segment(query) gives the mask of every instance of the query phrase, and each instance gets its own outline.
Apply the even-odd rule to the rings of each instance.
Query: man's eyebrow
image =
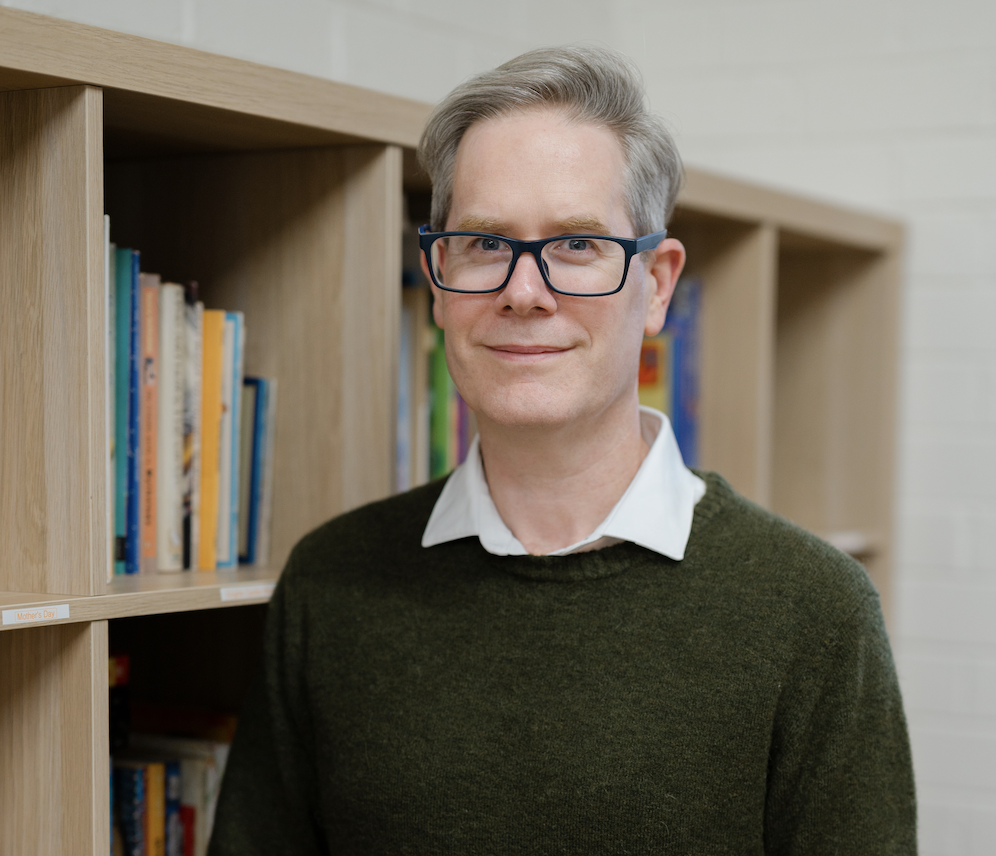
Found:
[[[507,227],[505,223],[494,218],[482,217],[471,215],[462,218],[457,224],[455,231],[462,231],[485,232],[491,234],[503,234],[507,231]]]
[[[606,235],[610,234],[607,226],[600,220],[596,217],[585,216],[569,218],[558,225],[562,234],[593,234]]]
[[[609,234],[608,228],[599,218],[592,216],[576,216],[559,222],[550,236],[561,234],[596,234],[605,235]],[[502,235],[508,235],[508,225],[503,221],[493,218],[470,215],[461,219],[456,226],[456,231],[471,231]]]

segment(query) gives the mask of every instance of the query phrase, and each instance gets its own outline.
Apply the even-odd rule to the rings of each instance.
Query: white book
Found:
[[[186,364],[186,336],[183,287],[174,283],[163,283],[159,290],[159,366],[157,415],[158,421],[157,448],[157,528],[156,526],[158,566],[159,571],[181,571],[183,567],[183,491],[184,487],[183,454],[184,384]]]
[[[196,569],[199,551],[200,517],[201,384],[202,380],[203,302],[185,303],[186,358],[184,392],[184,495],[185,537],[187,541],[185,568]]]
[[[232,515],[231,510],[233,499],[231,491],[233,462],[232,452],[234,389],[233,391],[236,328],[235,320],[226,312],[223,329],[222,375],[222,391],[221,395],[222,413],[220,425],[218,518],[216,542],[216,568],[232,567],[231,530]]]

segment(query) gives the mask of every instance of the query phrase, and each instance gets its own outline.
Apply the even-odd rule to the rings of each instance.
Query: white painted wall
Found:
[[[723,172],[901,215],[910,227],[902,343],[899,487],[898,635],[895,640],[913,741],[921,811],[922,856],[990,856],[996,847],[996,5],[989,0],[701,0],[237,0],[0,0],[4,4],[433,101],[463,78],[535,45],[589,39],[623,49],[642,65],[654,105],[672,120],[687,162]]]

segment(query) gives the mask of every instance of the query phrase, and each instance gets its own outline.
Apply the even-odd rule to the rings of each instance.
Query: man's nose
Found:
[[[524,314],[536,307],[549,311],[555,311],[557,304],[554,293],[548,288],[539,267],[543,262],[531,253],[524,252],[518,258],[509,281],[499,295],[503,302],[519,314]]]

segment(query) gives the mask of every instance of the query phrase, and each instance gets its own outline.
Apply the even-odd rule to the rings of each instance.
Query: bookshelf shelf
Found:
[[[61,596],[53,594],[40,598],[36,595],[14,592],[0,592],[0,608],[4,613],[17,612],[21,615],[5,615],[0,631],[42,626],[109,620],[118,618],[267,603],[280,571],[253,568],[238,571],[159,574],[138,574],[115,579],[105,594],[90,596]],[[37,615],[43,609],[50,611],[58,605],[67,605],[69,614],[65,617]]]
[[[186,634],[184,667],[156,689],[184,703],[208,697],[219,673],[239,674],[228,697],[237,699],[258,647],[263,607],[210,612],[222,607],[265,603],[292,546],[302,534],[337,513],[391,493],[394,481],[403,196],[424,201],[426,189],[411,157],[429,106],[375,92],[0,7],[0,610],[66,607],[69,615],[0,626],[0,854],[105,854],[109,850],[107,660],[112,642],[153,654],[162,649],[161,634]],[[889,607],[897,290],[903,230],[893,221],[691,170],[670,230],[689,247],[689,266],[703,281],[702,464],[720,471],[744,494],[860,552]],[[107,212],[117,244],[142,248],[143,267],[175,280],[198,279],[206,305],[244,311],[248,330],[246,371],[279,380],[270,568],[235,572],[140,575],[107,582],[104,400],[103,213]]]

